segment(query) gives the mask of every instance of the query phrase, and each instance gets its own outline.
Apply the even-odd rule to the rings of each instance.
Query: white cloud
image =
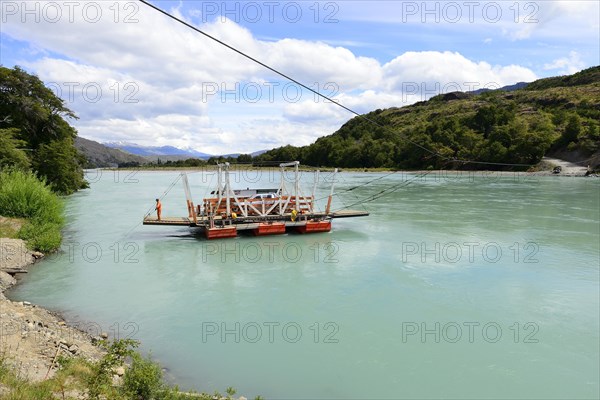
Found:
[[[414,103],[418,99],[414,99],[402,92],[388,92],[381,89],[375,90],[367,90],[356,95],[348,94],[344,93],[338,96],[338,100],[343,104],[362,114],[381,108],[386,108],[396,106],[401,106]]]
[[[156,117],[146,117],[142,119],[128,120],[115,118],[79,121],[77,125],[80,135],[91,139],[105,142],[114,141],[122,141],[133,142],[143,145],[170,145],[178,147],[188,147],[191,143],[193,148],[204,148],[203,144],[218,140],[221,130],[213,127],[207,117],[199,117],[177,114],[164,114]]]
[[[558,74],[572,74],[577,72],[585,68],[585,63],[581,59],[579,54],[575,51],[571,51],[568,57],[565,57],[553,60],[552,62],[544,65],[544,70],[558,70]]]
[[[304,145],[339,128],[352,114],[305,91],[300,101],[290,102],[282,91],[285,81],[263,68],[152,10],[141,6],[135,16],[137,23],[114,23],[110,2],[95,3],[102,5],[103,18],[95,24],[80,18],[71,23],[66,20],[57,22],[21,23],[20,17],[3,23],[3,32],[12,38],[29,43],[31,48],[41,49],[39,58],[23,64],[30,70],[35,72],[46,82],[57,83],[68,105],[82,118],[74,123],[82,136],[101,141],[129,141],[147,145],[171,145],[194,148],[209,153],[249,152],[291,143]],[[321,42],[289,38],[273,41],[260,41],[249,30],[232,21],[219,19],[201,26],[205,31],[318,90],[360,113],[365,113],[377,108],[406,105],[442,92],[502,86],[520,81],[531,81],[537,77],[531,70],[517,65],[495,65],[469,59],[457,52],[406,52],[383,65],[374,58],[357,56],[350,49]],[[258,102],[219,93],[207,94],[207,88],[236,89],[236,83],[259,85],[265,90]],[[76,82],[73,99],[68,98],[69,82]],[[267,93],[267,83],[276,84],[273,99]],[[98,101],[89,101],[96,98],[94,88],[100,88],[102,95]]]
[[[56,94],[65,100],[67,107],[74,109],[81,119],[117,118],[122,119],[134,119],[138,117],[160,115],[164,113],[171,113],[174,109],[179,113],[187,113],[191,115],[204,115],[208,106],[203,100],[202,87],[197,85],[168,87],[155,85],[149,82],[134,78],[134,76],[111,69],[97,67],[66,60],[45,57],[33,63],[25,63],[25,67],[35,71]]]
[[[425,52],[407,52],[397,57],[383,66],[385,87],[390,91],[413,92],[418,88],[420,92],[438,93],[452,91],[468,91],[485,87],[487,88],[500,87],[520,81],[531,81],[536,79],[536,75],[529,69],[517,65],[499,66],[493,66],[486,62],[475,62],[456,52],[447,52],[427,51]]]
[[[341,47],[333,47],[321,42],[311,42],[293,39],[284,39],[277,42],[264,44],[266,62],[276,68],[281,70],[290,75],[307,82],[335,82],[343,90],[364,89],[378,85],[381,78],[380,64],[376,59],[365,57],[357,57],[348,49]]]
[[[328,101],[320,98],[318,102],[307,100],[300,102],[286,104],[283,109],[283,116],[288,120],[293,122],[306,123],[313,121],[338,121],[350,118],[349,113]]]

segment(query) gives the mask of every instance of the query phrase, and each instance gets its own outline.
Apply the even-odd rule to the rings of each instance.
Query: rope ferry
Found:
[[[278,189],[232,189],[230,183],[230,163],[217,164],[218,184],[216,190],[211,192],[211,197],[205,198],[195,207],[192,197],[186,173],[181,174],[185,192],[188,213],[188,217],[161,217],[160,221],[156,216],[146,216],[143,221],[144,225],[188,226],[203,229],[206,239],[235,238],[239,231],[250,231],[257,236],[281,234],[291,231],[307,233],[330,232],[332,219],[367,216],[370,214],[366,211],[348,210],[331,211],[331,206],[334,189],[335,175],[339,172],[335,169],[325,211],[318,211],[315,206],[315,192],[320,171],[316,171],[311,196],[306,196],[302,193],[299,182],[299,161],[280,164],[281,180]],[[293,168],[294,179],[290,186],[286,185],[286,168]]]

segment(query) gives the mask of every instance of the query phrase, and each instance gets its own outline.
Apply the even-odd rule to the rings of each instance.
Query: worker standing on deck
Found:
[[[157,197],[156,201],[156,205],[155,209],[157,213],[157,220],[160,221],[161,219],[162,204],[161,203],[159,199]]]

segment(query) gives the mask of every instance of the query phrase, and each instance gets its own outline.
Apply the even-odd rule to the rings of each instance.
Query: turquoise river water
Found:
[[[130,337],[142,341],[142,349],[166,367],[169,379],[181,387],[211,392],[232,386],[249,399],[257,395],[270,399],[475,398],[599,398],[599,349],[600,179],[433,172],[424,178],[413,174],[340,173],[336,185],[335,208],[348,205],[397,184],[398,190],[364,205],[372,213],[369,217],[334,221],[331,233],[304,235],[294,234],[257,238],[249,236],[208,242],[188,227],[141,226],[143,215],[178,176],[178,172],[139,172],[87,171],[91,187],[66,199],[68,222],[61,251],[37,265],[9,295],[13,300],[27,300],[61,312],[71,322],[93,333],[106,332],[113,337]],[[231,177],[235,187],[278,187],[278,172],[243,172]],[[186,214],[183,188],[178,182],[163,199],[163,215],[180,216]],[[214,174],[205,171],[189,174],[193,197],[199,200],[216,184]],[[304,174],[302,187],[312,191],[313,174]],[[320,182],[317,197],[327,196],[330,183]],[[374,182],[350,191],[343,191],[370,181]]]

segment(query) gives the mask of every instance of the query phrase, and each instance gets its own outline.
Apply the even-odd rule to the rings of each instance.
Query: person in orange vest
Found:
[[[161,217],[162,205],[159,199],[157,197],[156,201],[156,205],[155,209],[157,213],[157,218],[159,222],[161,219]]]

